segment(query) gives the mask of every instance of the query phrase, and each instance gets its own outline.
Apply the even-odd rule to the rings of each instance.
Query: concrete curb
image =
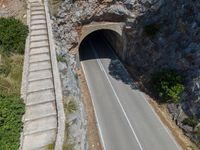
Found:
[[[22,77],[21,88],[21,97],[25,102],[26,97],[27,89],[28,70],[29,64],[29,53],[30,37],[30,5],[27,1],[27,23],[29,30],[28,28],[29,32],[28,35],[26,39],[26,42],[24,56],[23,71]]]
[[[27,23],[29,30],[28,28],[29,32],[28,35],[26,39],[25,49],[24,56],[23,71],[22,75],[21,88],[21,98],[24,102],[25,104],[26,97],[28,82],[28,76],[29,60],[29,54],[30,38],[30,4],[27,0],[26,4],[27,2]],[[23,146],[23,129],[20,136],[20,147],[19,149],[21,150]],[[22,118],[22,122],[24,122],[24,115]]]
[[[56,140],[55,145],[55,150],[62,150],[63,142],[64,144],[65,126],[65,116],[63,103],[62,92],[60,77],[58,68],[57,63],[57,59],[55,49],[54,41],[51,23],[48,6],[48,0],[44,0],[45,11],[46,15],[47,25],[48,33],[49,37],[50,49],[51,60],[53,75],[55,91],[56,100],[56,104],[58,116],[57,115],[58,123],[58,127]]]

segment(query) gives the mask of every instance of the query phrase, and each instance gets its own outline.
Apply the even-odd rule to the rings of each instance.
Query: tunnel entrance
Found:
[[[101,74],[103,72],[109,75],[113,78],[133,87],[132,85],[132,81],[130,78],[128,73],[123,65],[122,61],[121,61],[123,52],[124,44],[122,36],[116,32],[111,30],[107,30],[103,29],[104,30],[98,30],[91,33],[85,37],[82,41],[79,46],[79,59],[83,69],[85,76],[87,73],[87,77],[91,76],[91,80],[93,78],[91,74],[95,74],[95,80],[102,77]],[[97,84],[93,87],[98,86]]]
[[[101,49],[102,52],[107,51],[111,51],[115,53],[121,60],[123,56],[123,54],[124,44],[122,36],[118,33],[114,31],[106,29],[102,29],[93,32],[86,36],[81,42],[79,46],[79,57],[80,61],[90,59],[94,59],[94,57],[97,57],[97,53],[97,49]],[[98,57],[109,57],[110,56],[105,54],[107,53],[101,53],[101,55],[98,55]],[[92,49],[94,50],[91,50]],[[93,53],[95,54],[92,54]]]

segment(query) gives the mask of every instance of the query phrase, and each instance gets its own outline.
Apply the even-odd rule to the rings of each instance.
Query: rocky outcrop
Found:
[[[169,104],[168,107],[172,115],[172,117],[188,136],[192,138],[197,143],[199,143],[200,139],[199,135],[193,134],[193,130],[188,126],[182,124],[183,119],[187,117],[187,115],[195,115],[200,119],[200,40],[200,1],[196,0],[141,0],[101,1],[101,2],[93,0],[87,1],[77,1],[73,2],[65,0],[61,6],[57,15],[53,18],[54,22],[54,31],[56,39],[57,39],[69,49],[77,45],[78,37],[77,29],[83,25],[91,23],[93,21],[109,21],[116,22],[123,21],[129,27],[124,30],[128,41],[127,46],[128,50],[127,51],[125,63],[127,64],[128,68],[132,68],[137,75],[138,79],[142,79],[143,83],[147,83],[152,73],[161,69],[169,67],[177,70],[185,76],[185,81],[186,89],[182,95],[180,103],[176,104]],[[151,24],[159,29],[155,32],[153,36],[149,36],[145,31],[145,26]]]

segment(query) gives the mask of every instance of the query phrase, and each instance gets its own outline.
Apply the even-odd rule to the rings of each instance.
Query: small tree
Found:
[[[165,69],[161,71],[154,74],[153,75],[151,80],[153,85],[154,90],[158,93],[158,94],[165,102],[169,101],[178,102],[180,99],[180,94],[183,92],[184,88],[183,81],[183,77],[174,70],[170,69]]]

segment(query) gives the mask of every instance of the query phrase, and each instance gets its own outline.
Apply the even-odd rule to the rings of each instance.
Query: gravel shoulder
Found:
[[[183,131],[177,126],[175,122],[171,119],[170,114],[168,110],[166,105],[162,104],[164,105],[159,105],[157,102],[147,95],[144,96],[149,100],[149,102],[154,109],[157,114],[161,120],[168,128],[171,132],[172,134],[175,138],[177,142],[182,148],[184,150],[198,150],[198,148],[193,144],[195,143],[192,143],[190,139],[184,135]]]
[[[79,69],[77,72],[79,80],[81,92],[83,97],[83,101],[86,113],[87,119],[87,138],[89,146],[89,150],[103,150],[102,146],[100,142],[99,133],[98,134],[97,124],[94,112],[94,110],[91,97],[89,91],[82,69]]]

